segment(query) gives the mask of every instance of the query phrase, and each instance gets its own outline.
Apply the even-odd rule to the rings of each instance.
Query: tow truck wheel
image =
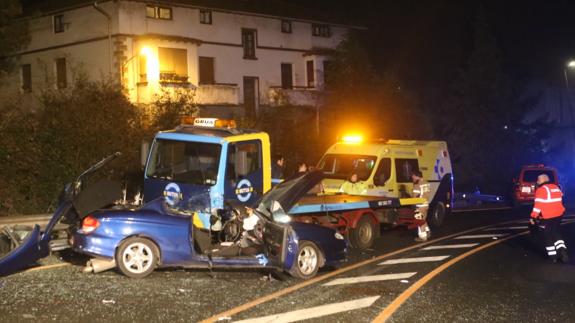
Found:
[[[294,277],[305,280],[314,277],[317,273],[322,262],[322,256],[321,252],[317,246],[313,243],[308,241],[300,241],[299,248],[296,259],[289,273]]]
[[[150,240],[138,237],[132,237],[134,238],[129,238],[121,244],[116,253],[116,260],[119,270],[125,275],[132,278],[144,278],[153,272],[158,262],[159,254],[157,246]]]
[[[428,221],[431,227],[433,227],[437,228],[441,226],[445,218],[446,214],[446,208],[443,202],[437,202],[435,206],[433,208],[431,214],[428,215]]]
[[[368,215],[363,215],[358,222],[356,228],[351,229],[350,236],[350,240],[352,245],[357,248],[362,249],[366,249],[370,248],[373,244],[375,239],[375,226],[371,220]]]

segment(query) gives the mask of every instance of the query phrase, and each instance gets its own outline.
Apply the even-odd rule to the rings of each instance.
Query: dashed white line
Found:
[[[480,243],[471,243],[467,244],[459,244],[441,245],[431,246],[421,249],[422,250],[431,250],[450,249],[470,248],[471,248],[478,245]]]
[[[236,321],[237,323],[241,322],[246,323],[263,323],[265,322],[282,323],[292,322],[320,317],[353,310],[364,308],[371,306],[381,296],[373,296],[344,302],[325,305],[299,310],[250,319],[238,321]]]
[[[358,277],[342,278],[337,279],[322,285],[325,286],[331,286],[336,285],[349,284],[369,282],[380,281],[397,280],[406,279],[411,277],[417,273],[415,272],[407,272],[409,273],[385,274],[381,275],[363,276]]]
[[[509,235],[507,234],[478,234],[474,235],[466,235],[455,237],[454,240],[469,239],[489,238],[497,238],[499,237]]]
[[[421,257],[411,258],[393,259],[387,260],[378,264],[381,265],[401,264],[410,263],[431,262],[441,261],[451,256],[447,255],[443,255],[441,256]]]
[[[496,227],[484,229],[483,231],[489,231],[506,230],[521,230],[528,229],[528,226],[509,226],[507,227]]]

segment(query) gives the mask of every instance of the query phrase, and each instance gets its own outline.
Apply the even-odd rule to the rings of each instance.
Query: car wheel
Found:
[[[432,213],[428,215],[428,223],[429,223],[431,227],[433,227],[437,228],[441,226],[444,221],[446,214],[446,208],[443,202],[437,202],[435,206],[432,208],[431,212]]]
[[[352,245],[357,248],[362,249],[366,249],[370,248],[373,244],[375,239],[375,226],[369,216],[363,215],[358,222],[356,228],[351,229],[350,236],[350,240]]]
[[[300,241],[299,248],[295,261],[289,273],[294,277],[301,279],[310,279],[316,275],[322,262],[322,256],[321,252],[317,246],[313,243],[308,241]]]
[[[138,237],[134,237],[128,239],[121,244],[116,253],[116,262],[119,269],[126,276],[133,278],[144,278],[153,272],[158,262],[159,256],[159,252],[157,246],[151,241],[147,239]]]

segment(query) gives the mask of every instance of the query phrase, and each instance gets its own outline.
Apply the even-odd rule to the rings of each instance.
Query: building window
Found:
[[[21,66],[21,88],[23,92],[31,92],[32,88],[31,68],[31,64],[25,64]]]
[[[287,20],[282,20],[281,23],[281,32],[284,33],[292,33],[292,25],[291,21]]]
[[[205,24],[212,24],[212,12],[208,10],[200,10],[199,15],[200,13],[200,23]]]
[[[307,86],[310,87],[314,87],[315,85],[315,78],[314,67],[314,63],[311,59],[310,61],[306,61],[306,66]]]
[[[214,63],[214,58],[212,57],[199,57],[199,83],[202,84],[214,84],[215,82]]]
[[[60,15],[54,15],[53,18],[53,29],[54,33],[59,33],[64,32],[64,28],[65,28],[62,14],[58,14]]]
[[[147,81],[147,57],[144,55],[142,55],[138,57],[139,61],[139,82],[142,83],[146,83]]]
[[[160,82],[177,83],[188,83],[187,49],[168,48],[163,48],[158,48],[159,54],[160,76]]]
[[[316,24],[312,24],[312,32],[313,36],[325,37],[329,37],[331,36],[331,32],[330,27],[329,25]]]
[[[327,60],[323,61],[323,80],[324,86],[328,88],[332,86],[334,81],[333,78],[333,65],[331,61]]]
[[[242,29],[242,42],[244,57],[244,59],[256,59],[256,55],[255,51],[257,39],[257,34],[256,30],[250,29]]]
[[[289,89],[293,88],[293,79],[292,68],[292,64],[286,63],[282,63],[281,66],[281,85],[283,89]]]
[[[67,87],[67,78],[66,59],[64,58],[59,58],[57,59],[56,60],[56,84],[58,89],[62,89]]]
[[[146,7],[146,16],[149,18],[168,20],[172,20],[172,9],[168,7],[162,7],[149,5],[147,6]]]

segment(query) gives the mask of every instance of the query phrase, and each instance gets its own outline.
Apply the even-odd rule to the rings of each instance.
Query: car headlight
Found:
[[[274,215],[274,220],[279,223],[287,223],[291,222],[291,217],[287,215],[283,214],[281,215]]]
[[[335,233],[335,238],[340,240],[344,240],[345,239],[343,235],[338,232]]]

